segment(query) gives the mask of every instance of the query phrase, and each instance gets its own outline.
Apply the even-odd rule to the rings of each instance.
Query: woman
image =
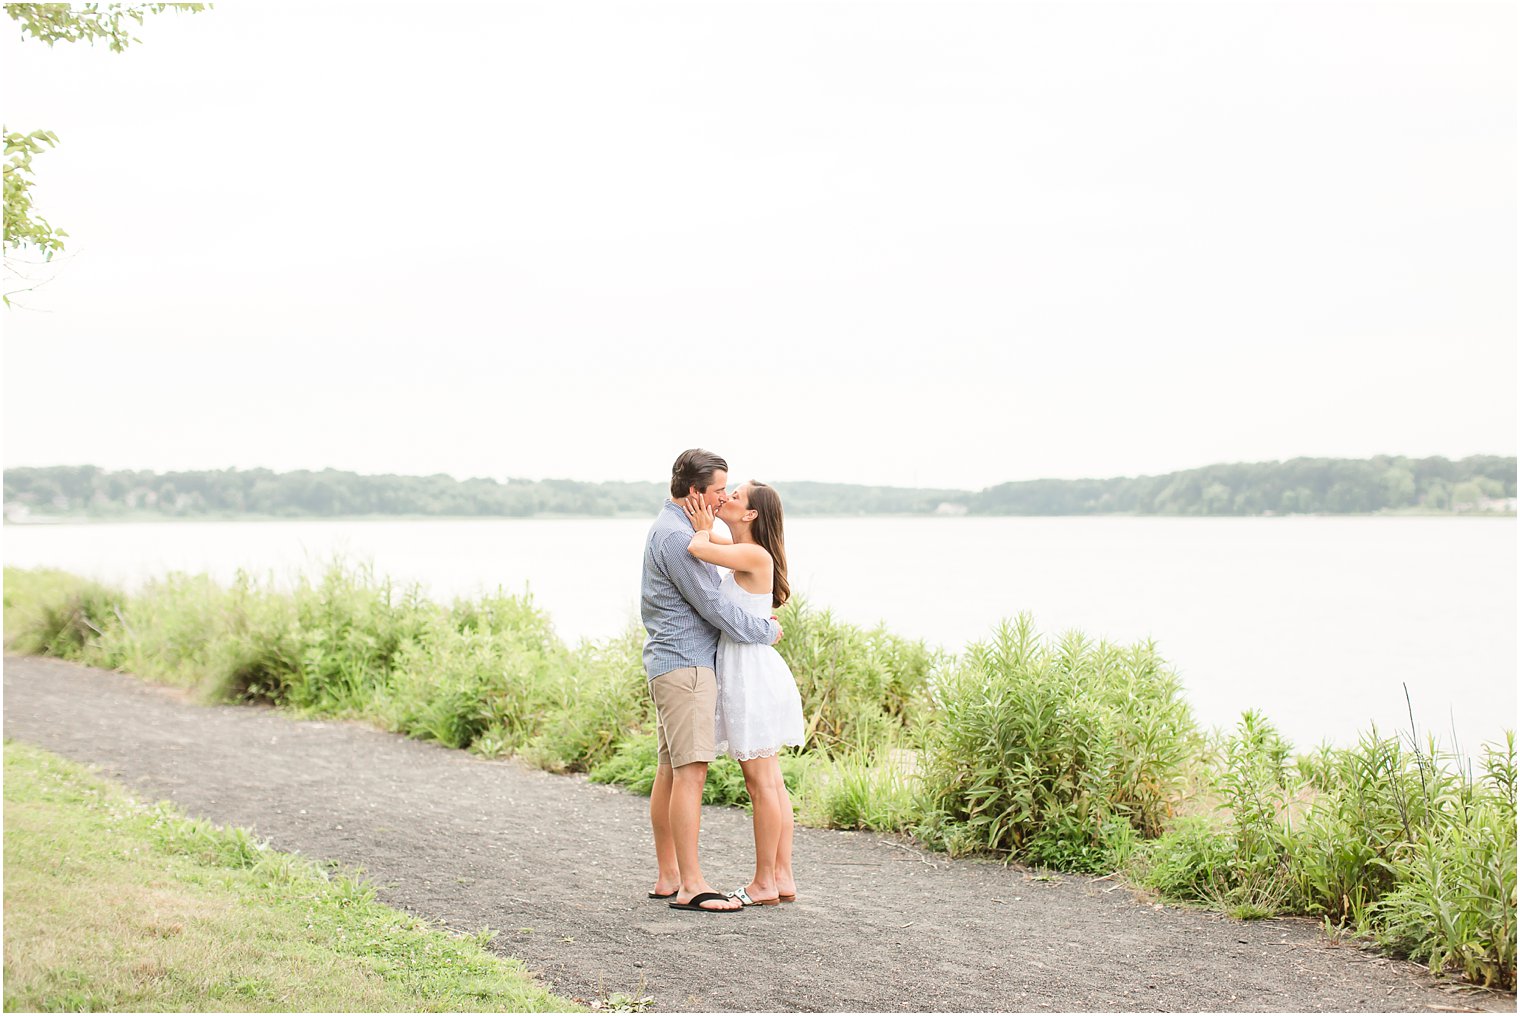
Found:
[[[783,780],[778,757],[782,746],[803,744],[804,724],[800,695],[788,666],[772,646],[737,643],[722,635],[718,646],[716,671],[719,693],[715,724],[717,750],[739,761],[752,802],[756,857],[753,882],[730,895],[745,906],[769,905],[797,898],[792,863],[793,814],[791,801]],[[722,578],[721,593],[751,613],[766,618],[788,600],[781,503],[773,488],[752,479],[715,512],[732,534],[732,541],[712,534],[714,512],[697,498],[684,505],[696,531],[687,550],[698,559],[732,570]]]

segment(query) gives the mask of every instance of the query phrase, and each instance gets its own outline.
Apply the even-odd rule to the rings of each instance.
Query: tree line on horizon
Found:
[[[1380,456],[1366,460],[1302,458],[1281,462],[1220,464],[1155,476],[1068,480],[1046,479],[1005,483],[979,491],[856,485],[801,481],[775,484],[791,514],[806,515],[949,514],[1038,516],[1107,514],[1248,516],[1269,514],[1513,510],[1505,501],[1516,497],[1516,457],[1472,456],[1458,460]],[[662,483],[472,478],[460,481],[450,476],[365,475],[337,470],[276,472],[267,469],[158,472],[104,469],[89,465],[9,468],[4,472],[4,500],[8,520],[31,516],[116,517],[214,517],[221,516],[320,517],[382,515],[494,517],[641,515],[656,510],[668,493]]]

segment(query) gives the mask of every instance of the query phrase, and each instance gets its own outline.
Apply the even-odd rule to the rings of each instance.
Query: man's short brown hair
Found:
[[[686,497],[693,486],[704,493],[713,481],[714,473],[720,470],[728,472],[728,465],[725,459],[704,449],[694,448],[682,452],[673,463],[670,488],[672,498],[678,500]]]

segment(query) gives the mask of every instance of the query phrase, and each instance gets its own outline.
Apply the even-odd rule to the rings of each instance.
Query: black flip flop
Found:
[[[714,892],[705,892],[693,897],[688,903],[684,904],[673,902],[667,905],[673,909],[699,911],[707,913],[720,913],[739,912],[743,908],[721,909],[706,908],[699,905],[703,902],[725,900],[729,899],[725,895]]]
[[[659,894],[651,891],[647,894],[649,899],[656,900],[667,900],[675,898],[678,894],[678,891],[673,891],[666,894]]]

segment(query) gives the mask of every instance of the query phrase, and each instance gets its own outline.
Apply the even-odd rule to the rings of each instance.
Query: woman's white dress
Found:
[[[723,633],[717,647],[716,674],[719,694],[715,722],[716,750],[742,761],[776,755],[784,745],[800,746],[804,739],[804,721],[800,695],[789,667],[773,646],[735,642]],[[737,584],[731,572],[726,572],[720,584],[720,592],[747,612],[759,617],[771,617],[771,593],[749,593]]]

